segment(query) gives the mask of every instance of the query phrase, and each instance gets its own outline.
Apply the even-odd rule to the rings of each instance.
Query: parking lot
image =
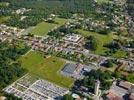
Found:
[[[15,82],[4,89],[5,92],[11,94],[13,94],[18,97],[23,99],[24,100],[54,100],[58,99],[59,100],[64,94],[68,92],[68,90],[52,83],[45,80],[33,78],[30,77],[32,76],[27,75],[23,77]]]

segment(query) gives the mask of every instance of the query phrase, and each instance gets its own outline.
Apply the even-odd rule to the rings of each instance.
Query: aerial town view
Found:
[[[0,0],[0,100],[134,100],[134,0]]]

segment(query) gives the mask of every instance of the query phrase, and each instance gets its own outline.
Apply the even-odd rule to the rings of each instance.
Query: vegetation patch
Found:
[[[107,52],[111,51],[109,50],[111,49],[105,46],[105,45],[109,44],[113,41],[113,37],[114,38],[112,33],[110,33],[106,35],[100,34],[95,32],[91,32],[78,29],[76,31],[82,35],[87,38],[87,37],[92,36],[94,36],[96,38],[97,42],[97,49],[91,52],[93,53],[101,55],[107,55]],[[110,55],[108,55],[116,58],[123,58],[127,56],[127,52],[124,51],[120,49],[119,49],[114,53],[113,53]]]
[[[132,83],[134,83],[134,73],[129,74],[126,78],[126,80]]]
[[[5,2],[0,2],[0,7],[6,7],[10,4],[9,3]]]
[[[6,16],[5,18],[5,16],[1,16],[0,19],[0,23],[2,23],[6,21],[10,18],[10,16]]]
[[[111,42],[113,38],[112,39],[112,34],[104,35],[94,32],[91,32],[78,29],[79,30],[75,30],[77,31],[82,35],[85,37],[93,36],[97,39],[98,43],[99,43],[97,49],[93,52],[97,54],[103,55],[106,54],[104,53],[110,49],[107,48],[102,46],[104,45]]]
[[[114,55],[113,53],[113,57],[120,58],[128,57],[127,56],[127,52],[126,52],[122,50],[118,50]]]
[[[13,82],[14,81],[20,77],[24,74],[25,74],[26,70],[24,68],[20,67],[20,63],[15,60],[17,59],[22,55],[26,53],[29,48],[26,46],[25,45],[22,41],[21,43],[17,41],[13,43],[11,41],[10,45],[8,42],[0,42],[0,54],[1,52],[0,57],[0,96],[3,92],[2,89]]]
[[[112,1],[108,0],[96,0],[99,4],[106,3],[110,3]]]
[[[54,23],[40,22],[42,23],[40,23],[36,26],[35,27],[31,32],[31,34],[42,36],[47,35],[47,33],[53,29],[65,24],[66,20],[67,19],[60,18],[56,18]]]
[[[55,83],[55,84],[65,87],[69,88],[68,87],[72,86],[73,82],[74,82],[73,79],[65,77],[60,74],[60,71],[64,66],[66,62],[63,60],[59,58],[55,57],[52,56],[48,58],[44,58],[44,57],[41,53],[32,51],[30,52],[26,55],[24,56],[19,59],[22,63],[22,67],[27,69],[31,74],[38,76],[41,78],[42,78]]]

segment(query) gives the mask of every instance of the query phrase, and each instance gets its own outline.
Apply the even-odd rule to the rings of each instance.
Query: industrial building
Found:
[[[61,73],[62,74],[65,76],[76,78],[76,79],[83,78],[84,74],[84,73],[89,72],[92,70],[91,65],[83,65],[79,63],[67,63],[62,70]]]

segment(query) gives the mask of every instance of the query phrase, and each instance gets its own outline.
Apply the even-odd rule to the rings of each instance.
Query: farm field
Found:
[[[30,74],[32,74],[41,78],[45,79],[54,83],[63,87],[64,87],[68,88],[71,87],[74,81],[72,78],[68,78],[61,75],[60,72],[60,71],[64,66],[66,62],[63,60],[62,60],[59,58],[51,56],[47,58],[44,58],[44,57],[41,53],[33,51],[30,52],[24,56],[23,56],[18,60],[22,62],[22,67],[28,70]]]
[[[52,23],[42,22],[40,23],[36,26],[35,27],[31,32],[31,34],[42,36],[48,35],[46,34],[51,30],[60,26],[64,25],[67,20],[68,19],[59,18],[55,18],[55,22],[57,23]]]

